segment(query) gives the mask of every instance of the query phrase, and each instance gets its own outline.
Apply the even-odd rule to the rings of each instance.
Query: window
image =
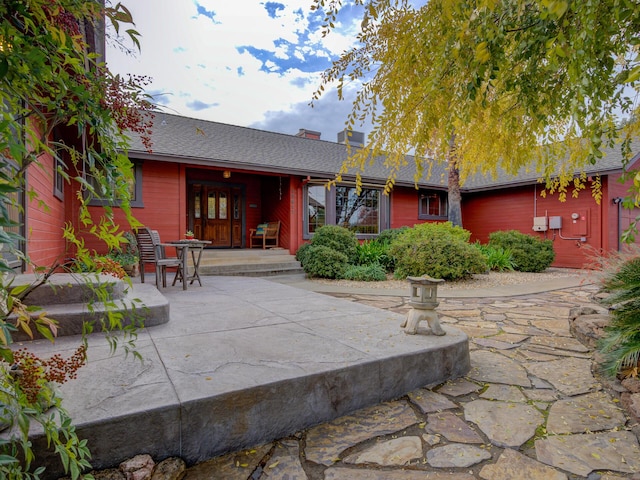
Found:
[[[304,238],[310,238],[317,229],[325,224],[343,226],[353,231],[360,238],[364,239],[373,237],[389,226],[389,203],[388,196],[382,194],[382,188],[362,188],[360,195],[356,195],[356,186],[342,185],[329,189],[323,184],[307,184],[305,197]]]
[[[447,195],[446,192],[421,190],[419,193],[419,219],[446,219],[448,215]]]
[[[312,234],[321,226],[325,225],[326,219],[326,199],[328,191],[323,185],[313,185],[307,187],[306,206],[305,204],[306,213],[306,217],[305,219],[307,228],[306,230],[308,234]]]
[[[66,164],[69,159],[67,148],[63,140],[61,140],[63,133],[61,129],[58,126],[54,131],[54,138],[55,140],[52,145],[54,149],[53,164],[53,194],[59,201],[64,201],[64,184],[68,181],[68,177],[66,169]]]
[[[379,211],[380,190],[365,188],[362,189],[359,196],[355,187],[341,186],[336,187],[336,224],[352,230],[357,234],[377,234],[380,232]]]
[[[130,203],[130,207],[143,207],[144,205],[142,197],[142,163],[134,163],[133,179],[129,181]],[[96,206],[111,205],[115,202],[104,199],[93,198],[89,201],[89,205]],[[90,177],[89,180],[95,189],[95,179]]]
[[[7,201],[5,205],[4,220],[12,224],[3,227],[4,232],[11,235],[10,244],[0,244],[0,261],[4,263],[9,267],[20,271],[23,267],[22,260],[16,255],[16,251],[25,251],[25,244],[23,239],[17,237],[24,237],[24,213],[25,197],[24,188],[20,191],[15,191],[4,193]],[[3,173],[12,176],[16,174],[12,164],[7,166],[3,167]]]
[[[55,197],[62,201],[64,200],[64,189],[65,177],[64,173],[65,169],[65,165],[62,159],[57,156],[54,160],[54,184],[53,193]],[[59,154],[62,152],[58,152],[58,156]]]

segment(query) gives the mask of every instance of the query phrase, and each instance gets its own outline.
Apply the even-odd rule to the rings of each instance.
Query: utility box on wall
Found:
[[[534,217],[533,220],[533,230],[539,232],[543,232],[548,230],[547,222],[547,218],[548,217],[545,216],[541,217]]]
[[[560,216],[553,216],[549,217],[549,228],[553,230],[558,230],[562,229],[562,217]]]
[[[584,236],[588,236],[589,229],[589,225],[590,209],[582,209],[571,212],[571,235],[583,237]]]

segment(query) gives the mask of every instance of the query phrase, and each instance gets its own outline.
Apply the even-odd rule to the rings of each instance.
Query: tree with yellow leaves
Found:
[[[427,175],[433,162],[447,161],[449,168],[449,220],[461,226],[459,185],[472,175],[491,175],[501,170],[514,175],[523,169],[537,169],[551,191],[559,191],[562,197],[580,169],[601,157],[603,149],[619,143],[626,166],[631,157],[630,142],[639,131],[637,94],[640,84],[640,66],[637,48],[640,38],[640,8],[636,2],[621,0],[596,0],[588,3],[578,0],[481,0],[462,2],[455,0],[431,0],[417,9],[407,0],[356,0],[364,9],[357,46],[343,53],[323,75],[322,84],[313,97],[317,100],[327,86],[336,85],[340,98],[347,83],[361,82],[347,126],[348,130],[368,118],[374,126],[363,149],[353,150],[339,175],[354,168],[359,175],[373,159],[383,157],[389,170],[388,188],[409,153],[415,154],[416,182]],[[330,33],[341,6],[340,0],[315,0],[314,7],[325,11],[324,35]],[[627,205],[638,204],[638,193],[627,198]]]

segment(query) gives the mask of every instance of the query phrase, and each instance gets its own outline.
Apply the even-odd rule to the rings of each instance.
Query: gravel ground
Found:
[[[518,272],[490,272],[487,274],[477,274],[466,280],[446,282],[438,286],[438,291],[444,291],[455,288],[473,289],[488,288],[507,285],[513,285],[543,282],[553,278],[564,277],[583,277],[590,278],[590,272],[584,270],[552,268],[540,273]],[[309,279],[313,282],[349,287],[358,287],[388,289],[402,289],[407,288],[407,280],[394,280],[392,276],[389,276],[387,281],[371,282],[365,282],[345,280]]]

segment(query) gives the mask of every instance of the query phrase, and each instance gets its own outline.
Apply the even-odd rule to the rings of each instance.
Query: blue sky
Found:
[[[112,47],[107,48],[107,62],[114,73],[148,75],[154,80],[147,90],[166,111],[181,115],[295,135],[300,128],[320,131],[323,139],[335,141],[337,133],[343,129],[352,105],[347,101],[339,102],[334,91],[329,91],[313,109],[308,105],[320,82],[320,75],[340,53],[352,46],[359,28],[361,9],[352,5],[344,8],[336,24],[337,29],[323,39],[321,32],[322,14],[310,11],[311,0],[264,1],[242,0],[125,0],[124,4],[131,10],[137,29],[142,36],[142,51],[131,57]]]

